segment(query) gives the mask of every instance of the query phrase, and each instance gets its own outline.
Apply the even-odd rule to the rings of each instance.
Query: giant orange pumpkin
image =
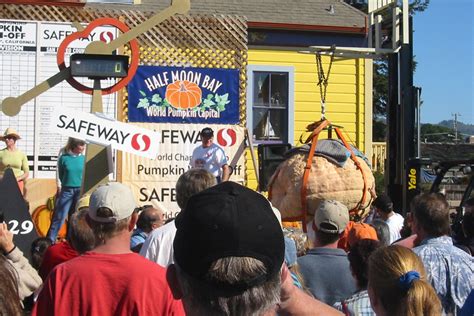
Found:
[[[198,85],[192,82],[178,80],[167,86],[165,97],[169,104],[176,108],[181,109],[191,109],[197,106],[201,103],[202,92]]]

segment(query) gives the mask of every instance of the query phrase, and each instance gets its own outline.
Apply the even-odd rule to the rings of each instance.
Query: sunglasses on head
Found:
[[[149,208],[153,208],[155,206],[151,205],[143,205],[145,206],[137,207],[135,210],[135,212],[140,212],[145,210]]]

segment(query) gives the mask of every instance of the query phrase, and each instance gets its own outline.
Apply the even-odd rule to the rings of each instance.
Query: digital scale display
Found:
[[[121,55],[111,55],[89,54],[73,54],[70,58],[70,65],[71,75],[74,77],[86,77],[92,79],[119,78],[127,77],[129,56]]]

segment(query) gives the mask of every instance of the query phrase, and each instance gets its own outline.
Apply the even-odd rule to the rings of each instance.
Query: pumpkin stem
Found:
[[[182,92],[186,92],[187,90],[185,86],[184,82],[180,82],[180,86],[179,91]]]

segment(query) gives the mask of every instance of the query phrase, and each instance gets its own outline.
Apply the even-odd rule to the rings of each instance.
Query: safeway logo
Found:
[[[106,146],[111,146],[115,149],[152,159],[155,159],[158,154],[159,134],[154,131],[117,121],[102,115],[98,116],[93,114],[66,109],[59,107],[54,110],[52,115],[50,127],[54,130],[63,135],[85,140],[94,143]]]
[[[114,38],[114,36],[112,32],[110,31],[104,31],[100,33],[99,37],[100,41],[108,43],[112,41]]]
[[[132,136],[131,145],[135,150],[144,152],[148,150],[150,148],[151,142],[150,138],[146,135],[145,135],[138,133]]]
[[[229,147],[233,146],[236,142],[237,136],[236,132],[232,129],[230,128],[223,128],[218,131],[217,136],[217,143],[220,145],[224,147]]]

